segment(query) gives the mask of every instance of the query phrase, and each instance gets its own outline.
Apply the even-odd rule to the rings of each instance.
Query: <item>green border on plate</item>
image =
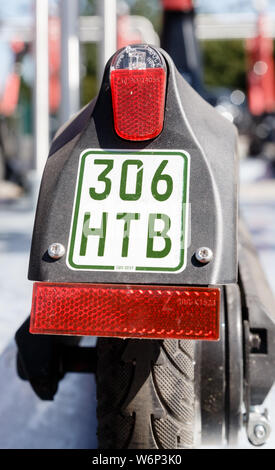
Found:
[[[180,270],[184,263],[184,250],[186,234],[186,225],[187,225],[186,214],[187,190],[188,185],[189,163],[189,159],[187,155],[180,151],[166,151],[165,149],[162,151],[119,151],[89,150],[81,155],[81,160],[74,207],[73,223],[72,226],[69,244],[68,264],[70,268],[81,270],[103,270],[114,271],[122,273],[130,273],[142,271],[161,272],[176,272]],[[87,265],[78,265],[73,262],[73,254],[76,234],[77,224],[83,179],[84,170],[86,157],[91,154],[112,155],[120,154],[131,155],[135,154],[136,155],[181,155],[184,160],[183,184],[182,215],[181,232],[183,235],[183,229],[185,228],[184,234],[182,238],[182,244],[180,252],[180,261],[178,266],[173,268],[157,267],[141,267],[139,266],[135,267],[135,271],[121,270],[115,270],[115,266]]]

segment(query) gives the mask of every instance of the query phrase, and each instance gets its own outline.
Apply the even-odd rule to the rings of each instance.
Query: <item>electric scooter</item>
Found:
[[[246,427],[248,439],[255,445],[263,445],[270,433],[270,424],[266,411],[259,408],[273,384],[275,377],[275,314],[274,301],[248,234],[238,215],[238,160],[236,152],[237,134],[235,127],[197,94],[179,73],[169,55],[161,49],[141,44],[122,48],[107,62],[99,94],[54,138],[42,178],[30,253],[29,279],[34,282],[31,315],[17,332],[19,376],[28,380],[41,399],[52,400],[66,371],[89,372],[96,374],[97,390],[98,443],[100,449],[174,449],[197,448],[205,445],[236,446],[241,428]],[[81,347],[82,336],[98,337],[95,348]]]

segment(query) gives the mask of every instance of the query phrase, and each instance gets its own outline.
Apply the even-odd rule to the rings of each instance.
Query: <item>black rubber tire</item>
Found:
[[[20,354],[17,351],[16,358],[16,365],[17,373],[21,380],[27,381],[28,379],[26,374],[25,371]]]
[[[183,340],[125,340],[105,338],[98,339],[97,387],[98,447],[102,449],[171,449],[194,448],[196,439],[198,418],[195,414],[197,386],[195,382],[195,342]]]

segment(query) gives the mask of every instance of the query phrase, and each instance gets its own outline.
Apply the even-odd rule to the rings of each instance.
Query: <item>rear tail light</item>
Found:
[[[205,288],[129,285],[76,284],[34,283],[30,332],[34,333],[105,336],[152,338],[183,338],[192,339],[215,340],[219,339],[219,317],[220,295],[219,288]]]
[[[166,66],[163,57],[154,49],[147,45],[140,45],[136,46],[129,46],[123,49],[116,54],[112,62],[110,76],[115,132],[124,139],[136,141],[151,139],[159,135],[163,127],[166,81]]]

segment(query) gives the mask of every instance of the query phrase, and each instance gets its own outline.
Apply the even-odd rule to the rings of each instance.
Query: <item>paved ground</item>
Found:
[[[0,354],[13,336],[16,330],[26,317],[29,311],[31,303],[31,294],[32,284],[27,280],[28,260],[28,254],[30,249],[31,237],[31,229],[34,217],[33,208],[29,200],[21,200],[20,202],[0,203],[0,255],[1,259],[0,280],[0,289],[1,293],[0,300]]]
[[[0,258],[1,262],[0,279],[0,442],[0,448],[96,448],[95,382],[92,376],[83,374],[68,374],[60,385],[60,389],[54,402],[41,402],[35,395],[28,384],[19,380],[15,372],[15,355],[16,349],[13,340],[14,333],[29,313],[31,302],[31,283],[27,281],[28,258],[33,220],[33,208],[29,199],[23,199],[18,203],[0,203]],[[261,162],[249,160],[243,163],[241,170],[241,178],[243,182],[241,194],[241,208],[250,228],[268,279],[275,294],[275,181],[271,177],[268,167]],[[268,398],[274,428],[275,430],[275,389]],[[275,431],[267,447],[275,449]],[[239,447],[250,447],[243,436]]]
[[[0,375],[1,379],[0,388],[0,448],[5,449],[83,449],[97,449],[96,428],[96,404],[94,376],[88,374],[68,374],[60,384],[58,392],[53,402],[42,402],[32,391],[28,383],[20,380],[15,373],[15,357],[16,347],[12,340],[1,355],[0,366]]]

